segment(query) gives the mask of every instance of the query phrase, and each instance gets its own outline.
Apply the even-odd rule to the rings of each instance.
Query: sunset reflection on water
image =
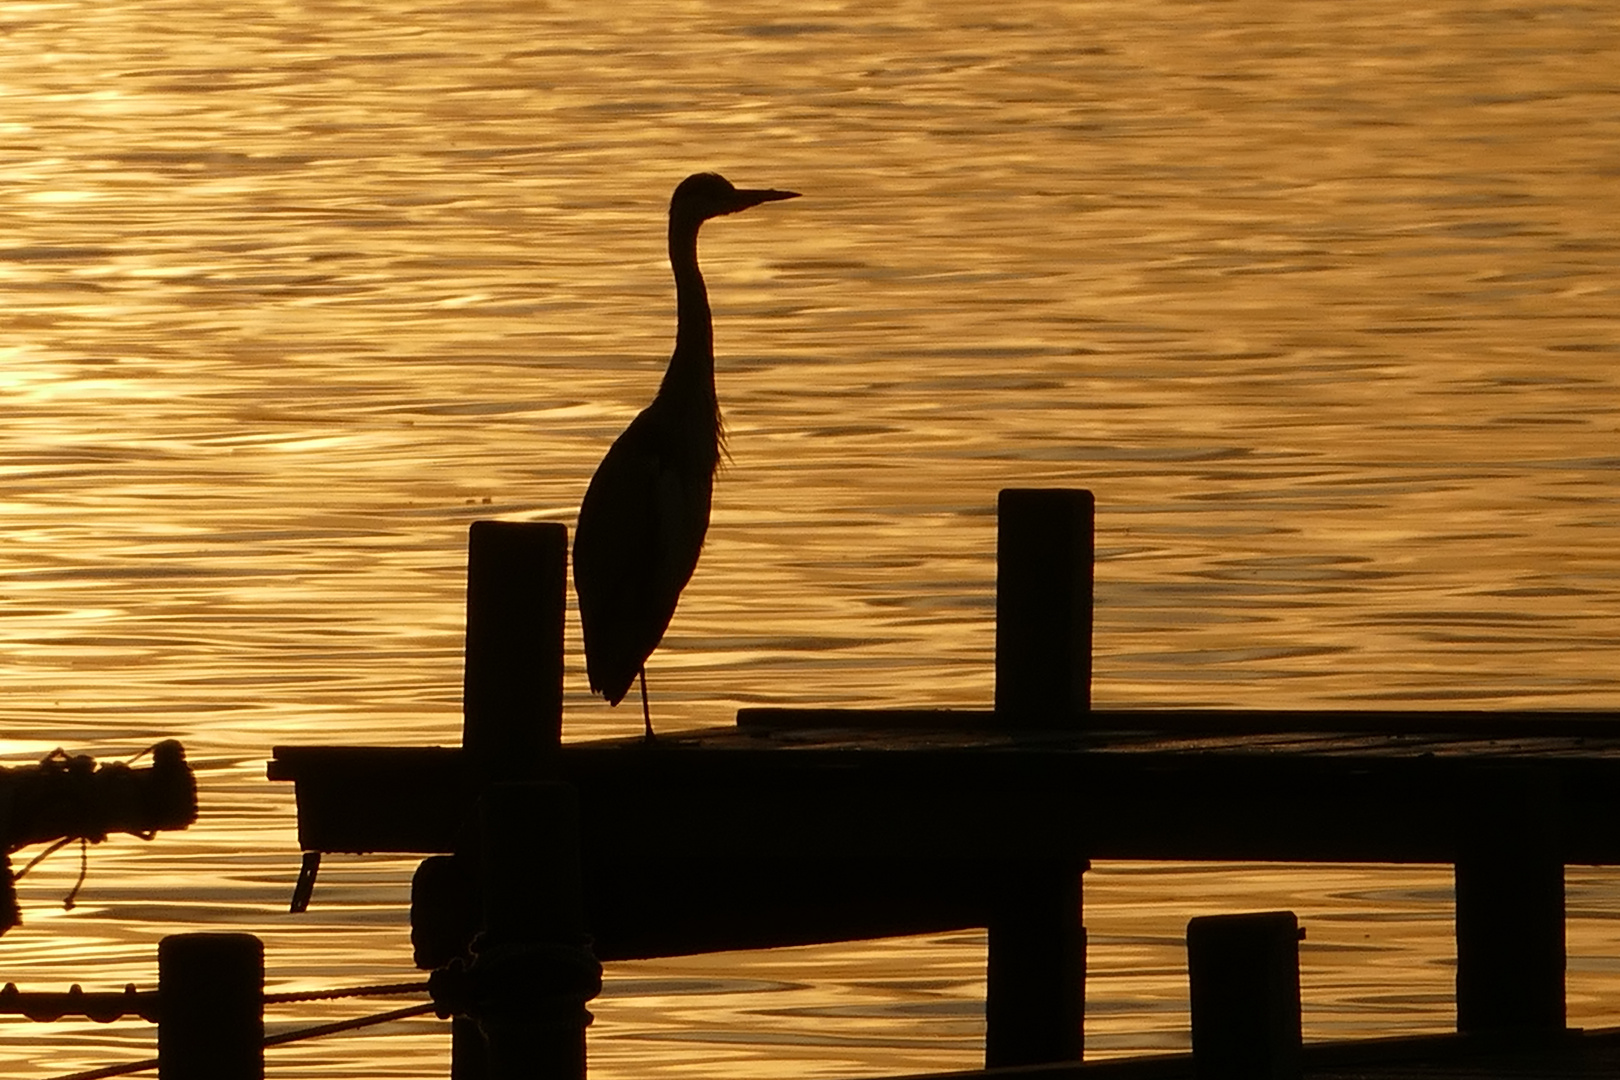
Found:
[[[32,990],[150,983],[158,938],[195,927],[245,929],[265,937],[274,990],[409,979],[408,859],[329,858],[309,914],[283,914],[298,864],[290,789],[263,779],[272,744],[432,744],[458,738],[465,529],[477,517],[571,522],[595,461],[656,386],[673,333],[662,214],[673,183],[698,168],[806,193],[772,215],[714,222],[703,235],[732,460],[718,481],[708,549],[648,675],[662,729],[729,722],[739,705],[980,706],[992,697],[994,496],[1001,486],[1087,486],[1099,498],[1095,701],[1104,705],[1615,707],[1620,698],[1616,415],[1615,12],[1611,6],[1369,2],[1261,10],[1211,3],[868,6],[541,9],[535,5],[65,3],[11,5],[4,26],[0,351],[0,670],[8,765],[60,746],[113,761],[171,735],[186,744],[202,785],[202,820],[188,832],[98,845],[76,910],[60,911],[78,860],[59,852],[21,885],[25,924],[0,941],[0,977]],[[593,1075],[835,1076],[972,1065],[981,1053],[982,936],[615,966],[595,1013]],[[1446,870],[1106,865],[1087,875],[1093,1051],[1119,1053],[1186,1045],[1182,928],[1203,911],[1292,905],[1305,923],[1306,1038],[1446,1029],[1451,1019]],[[1570,868],[1571,1023],[1620,1021],[1620,891],[1606,872]],[[386,1033],[272,1051],[272,1067],[310,1076],[443,1076],[443,1026],[425,1019]],[[40,1077],[151,1054],[149,1029],[5,1021],[0,1036],[6,1075]],[[566,738],[633,733],[640,718],[589,698],[571,621]],[[363,1012],[324,1004],[273,1016],[275,1024]]]

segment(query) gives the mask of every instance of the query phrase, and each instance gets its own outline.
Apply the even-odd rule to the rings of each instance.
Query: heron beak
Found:
[[[800,193],[791,191],[771,189],[736,189],[735,194],[736,201],[735,208],[729,212],[737,212],[766,202],[783,200],[800,197]]]

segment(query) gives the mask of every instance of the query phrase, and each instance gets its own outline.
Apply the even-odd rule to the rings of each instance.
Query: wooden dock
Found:
[[[1091,501],[1087,492],[1002,493],[995,709],[976,711],[743,710],[735,725],[659,738],[561,744],[562,535],[502,530],[503,560],[529,576],[513,586],[479,564],[477,533],[469,581],[467,729],[463,748],[276,747],[270,777],[297,783],[300,842],[306,852],[414,851],[449,856],[423,864],[413,921],[419,962],[432,967],[458,955],[479,923],[477,842],[469,834],[472,810],[491,782],[545,779],[577,791],[580,911],[599,959],[612,960],[988,927],[987,1066],[1078,1061],[1083,1051],[1085,952],[1082,877],[1090,859],[1450,863],[1456,867],[1458,1031],[1476,1038],[1561,1036],[1564,1031],[1563,866],[1620,862],[1620,713],[1393,711],[1090,710]],[[478,645],[499,642],[493,661]]]

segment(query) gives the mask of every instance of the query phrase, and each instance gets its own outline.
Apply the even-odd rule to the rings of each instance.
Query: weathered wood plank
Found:
[[[1086,726],[1093,731],[1111,733],[1146,731],[1166,735],[1204,733],[1235,735],[1262,733],[1353,732],[1424,735],[1451,734],[1487,738],[1507,735],[1592,737],[1620,740],[1620,710],[1284,709],[1282,709],[1091,709]],[[936,728],[942,730],[1000,730],[1010,726],[989,709],[861,709],[752,707],[738,710],[737,725],[748,730]]]
[[[451,853],[475,787],[460,748],[338,747],[274,747],[267,772],[270,779],[296,782],[299,844],[304,851]]]
[[[707,857],[790,846],[804,858],[864,857],[906,848],[924,854],[1003,852],[1021,857],[1140,858],[1455,862],[1500,770],[1545,769],[1556,822],[1547,853],[1566,863],[1620,863],[1620,755],[1560,756],[1372,752],[1306,753],[1186,751],[1104,746],[884,749],[860,746],[782,748],[771,742],[715,744],[670,738],[654,752],[618,743],[566,745],[559,755],[559,776],[579,786],[602,841],[632,859],[660,850]],[[301,833],[314,850],[447,851],[469,790],[455,750],[278,749],[271,776],[299,781]]]

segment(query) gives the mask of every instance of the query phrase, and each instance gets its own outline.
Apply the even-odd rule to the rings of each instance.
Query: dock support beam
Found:
[[[1095,501],[1089,490],[1007,489],[998,498],[995,709],[997,725],[1012,728],[1070,728],[1083,725],[1090,706]],[[989,920],[986,1016],[986,1067],[1080,1060],[1083,1056],[1086,949],[1082,910],[1082,875],[1088,863],[1018,863],[996,869],[999,893]]]
[[[241,933],[189,933],[165,936],[159,943],[158,960],[161,1002],[158,1029],[158,1073],[160,1080],[264,1080],[262,1005],[264,977],[263,946],[257,936]]]

